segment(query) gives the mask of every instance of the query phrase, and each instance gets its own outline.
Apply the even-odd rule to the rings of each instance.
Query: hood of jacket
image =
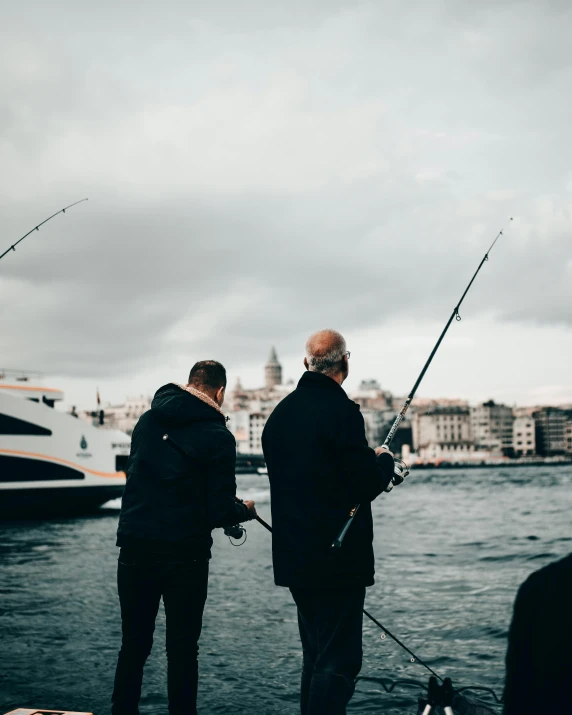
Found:
[[[156,417],[163,423],[172,425],[203,421],[218,421],[225,424],[225,418],[223,414],[197,397],[191,394],[177,384],[170,383],[158,389],[152,401],[151,409]]]

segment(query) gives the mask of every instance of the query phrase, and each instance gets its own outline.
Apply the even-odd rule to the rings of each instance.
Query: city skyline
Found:
[[[417,397],[427,399],[462,399],[474,404],[492,399],[498,402],[515,406],[572,405],[572,385],[540,385],[530,388],[507,392],[497,380],[494,386],[474,385],[462,391],[464,376],[461,365],[454,365],[454,382],[450,380],[450,371],[438,355],[418,390]],[[63,406],[67,409],[74,405],[79,409],[94,409],[98,387],[104,404],[120,404],[129,396],[152,396],[159,387],[168,382],[184,382],[191,366],[182,361],[177,371],[159,370],[152,375],[112,380],[88,380],[45,375],[43,381],[63,390],[65,395]],[[416,375],[413,370],[420,370],[427,355],[419,349],[416,354],[420,361],[416,367],[412,358],[408,362],[412,372],[409,384],[402,376],[401,382],[402,388],[395,389],[391,379],[385,380],[363,365],[375,365],[375,360],[365,360],[354,347],[352,351],[350,374],[343,387],[349,394],[356,391],[362,381],[373,379],[393,394],[405,397],[411,388]],[[248,363],[239,368],[227,367],[228,387],[230,391],[239,377],[245,389],[263,388],[264,382],[263,366],[271,346],[269,342],[261,353],[260,360]],[[295,384],[303,373],[303,354],[282,356],[279,341],[276,346],[282,369],[283,381],[293,380]],[[456,341],[453,333],[446,338],[441,348],[441,354],[453,356],[461,346],[461,351],[467,347],[464,337]],[[423,346],[429,350],[431,346],[431,337],[426,335]],[[453,344],[448,349],[447,342],[449,338]],[[347,344],[354,346],[356,342]]]
[[[427,395],[420,387],[414,400],[414,404],[435,402],[436,403],[452,401],[461,401],[472,406],[490,401],[518,408],[547,407],[552,406],[566,408],[572,408],[572,400],[567,400],[539,402],[510,402],[502,399],[498,396],[489,393],[486,397],[473,399],[461,394],[437,394]],[[253,369],[252,374],[258,373],[258,378],[254,377],[251,381],[245,381],[239,373],[233,376],[228,375],[225,408],[229,409],[231,396],[239,380],[243,389],[247,391],[262,391],[267,388],[267,373],[268,363],[262,362]],[[344,381],[343,387],[350,397],[359,393],[360,389],[368,382],[374,382],[383,390],[388,392],[396,399],[405,399],[408,393],[395,391],[372,375]],[[140,397],[151,398],[160,385],[154,390],[129,393],[125,393],[118,399],[106,398],[104,390],[96,389],[93,399],[95,404],[98,393],[104,393],[101,402],[102,406],[111,406],[123,404],[127,399],[136,400]],[[277,384],[290,385],[293,389],[304,370],[303,367],[297,378],[290,377],[284,369],[283,362],[275,346],[269,346],[270,353],[277,358],[279,370],[279,376]],[[94,409],[94,406],[73,403],[79,409]],[[67,409],[71,403],[67,397],[62,404]]]
[[[394,435],[391,448],[403,458],[413,457],[416,464],[459,463],[475,465],[519,458],[526,460],[542,458],[569,459],[572,452],[572,408],[562,409],[552,405],[520,407],[503,404],[492,399],[472,405],[465,399],[420,398],[414,400],[407,414]],[[276,350],[272,345],[267,361],[262,367],[265,384],[250,388],[239,379],[228,389],[225,404],[229,430],[234,434],[238,455],[262,455],[262,434],[267,420],[275,408],[297,385],[291,380],[283,380],[283,369]],[[349,392],[349,396],[359,404],[363,417],[367,439],[370,445],[382,444],[402,405],[404,398],[385,389],[374,379],[361,381],[357,390]],[[139,418],[151,405],[151,396],[128,397],[124,403],[116,405],[99,405],[96,411],[72,411],[73,415],[100,427],[117,428],[131,434]]]

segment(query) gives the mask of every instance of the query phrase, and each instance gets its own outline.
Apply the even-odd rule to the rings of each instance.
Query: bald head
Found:
[[[337,331],[330,329],[326,329],[317,332],[311,335],[306,344],[306,357],[304,362],[308,370],[323,373],[335,379],[341,378],[340,383],[347,376],[348,368],[346,353],[346,342],[342,335]]]

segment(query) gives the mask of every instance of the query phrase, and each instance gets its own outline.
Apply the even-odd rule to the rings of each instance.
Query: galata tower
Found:
[[[269,359],[265,367],[265,386],[267,390],[271,390],[274,387],[282,384],[282,367],[278,360],[275,348],[272,346],[270,353]]]

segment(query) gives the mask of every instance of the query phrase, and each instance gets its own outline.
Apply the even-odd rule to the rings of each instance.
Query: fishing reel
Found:
[[[394,476],[392,480],[395,485],[402,483],[407,476],[410,472],[408,465],[402,460],[394,458]]]
[[[410,472],[408,465],[402,460],[394,458],[394,475],[385,492],[390,492],[394,486],[401,484]]]
[[[231,543],[235,546],[239,546],[246,542],[246,530],[243,525],[239,524],[235,525],[224,527],[224,533],[229,539]],[[244,539],[238,544],[234,544],[233,539],[237,540]]]

